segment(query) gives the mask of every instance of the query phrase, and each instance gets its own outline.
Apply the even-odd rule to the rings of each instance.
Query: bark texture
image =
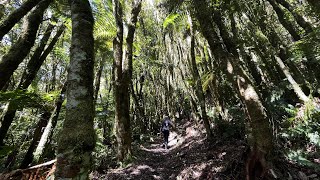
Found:
[[[312,25],[305,20],[302,15],[298,13],[290,3],[285,0],[276,0],[276,2],[280,4],[288,10],[293,16],[299,25],[304,29],[306,33],[311,33],[313,30]]]
[[[8,33],[17,22],[29,12],[32,8],[38,4],[41,0],[27,0],[17,9],[10,13],[6,19],[1,22],[0,27],[0,40],[2,40],[3,36]]]
[[[128,24],[128,32],[126,40],[127,44],[126,45],[125,55],[123,56],[123,25],[123,12],[121,3],[117,0],[113,0],[113,12],[116,20],[117,28],[117,37],[113,40],[114,54],[114,73],[115,77],[114,86],[114,93],[116,101],[115,104],[116,108],[115,117],[115,127],[118,146],[118,152],[117,157],[119,161],[123,160],[131,154],[131,143],[132,139],[131,135],[130,118],[130,86],[132,74],[132,60],[133,42],[137,19],[139,13],[141,9],[141,0],[135,1],[132,8],[130,21]]]
[[[43,61],[39,60],[42,52],[46,45],[48,40],[50,37],[52,30],[55,26],[49,25],[46,30],[39,44],[27,65],[27,67],[24,72],[22,76],[21,80],[18,86],[17,90],[22,90],[27,89],[35,77],[39,69],[43,62]],[[13,102],[9,102],[8,106],[6,110],[1,118],[2,124],[0,128],[0,144],[3,144],[3,141],[11,124],[12,123],[15,116],[15,114],[17,110],[16,106]]]
[[[284,11],[281,8],[278,3],[274,0],[267,0],[272,6],[277,15],[280,22],[287,31],[288,31],[295,41],[299,41],[301,38],[301,36],[300,36],[292,23],[286,19]]]
[[[207,9],[208,5],[205,0],[194,0],[193,2],[195,9],[195,15],[199,22],[202,33],[209,43],[212,52],[219,52],[217,54],[227,62],[227,70],[230,76],[232,76],[238,87],[237,90],[242,100],[245,105],[247,114],[249,119],[247,132],[249,137],[248,140],[250,147],[250,154],[259,154],[259,157],[254,159],[250,156],[247,160],[249,165],[247,169],[247,179],[253,179],[258,177],[252,177],[249,175],[253,174],[257,175],[259,178],[264,176],[267,169],[266,163],[266,158],[272,149],[273,146],[272,141],[272,134],[269,126],[269,122],[262,103],[252,83],[248,77],[239,65],[239,56],[236,49],[236,45],[229,36],[227,31],[224,31],[225,27],[221,27],[216,15],[214,21],[209,10]],[[213,22],[215,22],[219,28],[220,35],[223,40],[226,50],[224,50],[222,45],[218,43],[219,37],[215,32],[213,25]],[[253,167],[260,166],[263,170],[257,174],[258,170]]]
[[[28,87],[32,82],[36,76],[38,71],[43,63],[46,59],[49,54],[53,49],[55,45],[64,31],[65,27],[64,25],[61,25],[57,32],[53,38],[50,43],[44,51],[43,50],[43,49],[47,43],[47,38],[45,42],[42,42],[41,40],[41,45],[38,47],[42,47],[41,50],[39,50],[37,49],[34,54],[31,58],[28,63],[27,68],[24,72],[20,81],[18,88],[23,89],[27,89]]]
[[[197,97],[200,103],[201,115],[201,117],[203,121],[205,129],[206,129],[207,137],[208,140],[211,140],[213,136],[210,126],[209,118],[208,118],[206,110],[205,97],[202,87],[201,78],[197,67],[195,53],[195,40],[193,27],[191,17],[189,17],[190,31],[191,37],[191,41],[190,54],[191,58],[190,58],[192,70],[193,79],[195,80],[196,86],[196,91]]]
[[[72,29],[72,39],[70,53],[70,66],[67,78],[67,94],[66,115],[62,130],[59,136],[57,152],[57,163],[56,167],[55,178],[60,179],[76,179],[83,180],[88,179],[92,163],[92,156],[91,154],[95,146],[96,139],[93,124],[94,117],[93,94],[93,77],[94,55],[94,49],[93,28],[94,20],[89,1],[85,0],[73,0],[68,2],[71,7]]]
[[[30,14],[27,18],[27,20],[25,24],[24,25],[24,29],[21,35],[18,39],[16,43],[12,46],[7,54],[3,56],[1,61],[0,64],[0,89],[2,89],[10,78],[13,73],[17,68],[18,66],[28,54],[29,53],[31,48],[34,44],[39,26],[42,21],[43,16],[44,12],[52,1],[53,0],[42,0]]]

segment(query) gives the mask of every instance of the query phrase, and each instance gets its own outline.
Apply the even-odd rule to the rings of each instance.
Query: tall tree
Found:
[[[57,161],[55,177],[58,179],[87,179],[91,168],[92,158],[91,154],[95,146],[95,132],[93,128],[94,113],[93,98],[93,87],[94,47],[93,28],[94,20],[89,1],[85,0],[74,0],[68,2],[71,8],[72,28],[72,36],[70,54],[70,65],[67,80],[67,94],[66,115],[62,130],[59,136],[57,154]]]
[[[2,40],[3,36],[8,33],[17,22],[29,12],[32,8],[38,4],[41,0],[27,0],[17,9],[10,13],[6,19],[1,22],[0,27],[0,40]]]
[[[288,0],[276,0],[276,2],[280,4],[288,10],[289,10],[291,14],[292,14],[296,21],[306,32],[307,33],[311,33],[313,30],[313,28],[311,24],[305,20],[303,16],[296,11],[292,5],[288,2],[286,1]]]
[[[27,89],[35,77],[41,65],[47,56],[43,57],[41,61],[41,56],[49,38],[54,27],[53,25],[49,24],[39,44],[34,53],[29,61],[25,70],[22,76],[19,84],[17,88],[17,90],[23,90]],[[0,145],[3,144],[3,141],[6,136],[8,130],[10,126],[13,121],[15,114],[17,110],[15,102],[9,102],[9,103],[1,118],[0,137]]]
[[[205,129],[206,129],[207,137],[208,140],[212,140],[213,136],[210,126],[209,118],[208,118],[206,110],[205,95],[202,89],[201,77],[200,76],[197,66],[196,62],[195,47],[195,42],[194,31],[192,21],[190,16],[188,16],[188,19],[190,27],[191,42],[190,53],[191,58],[190,59],[191,63],[192,73],[195,83],[196,87],[196,92],[199,102],[200,100],[201,117],[204,123]]]
[[[123,10],[122,5],[119,0],[113,0],[113,9],[117,27],[117,35],[113,42],[114,52],[114,66],[115,64],[114,73],[115,78],[114,83],[115,109],[115,122],[116,134],[118,146],[118,151],[117,158],[121,161],[127,157],[131,152],[131,138],[130,115],[130,86],[132,74],[132,60],[133,44],[134,36],[138,15],[141,9],[141,0],[138,0],[133,3],[130,20],[128,24],[128,33],[126,39],[126,49],[123,57],[123,54],[123,14]]]
[[[0,90],[2,89],[10,78],[13,73],[17,68],[18,66],[28,54],[29,53],[31,48],[34,44],[39,26],[42,21],[43,16],[44,12],[52,1],[53,0],[42,0],[30,14],[27,18],[27,21],[25,22],[23,31],[16,43],[12,46],[7,54],[3,56],[1,61],[0,64]]]
[[[231,82],[235,80],[238,85],[237,90],[246,107],[246,111],[248,116],[248,130],[249,136],[250,154],[247,160],[247,179],[254,179],[254,176],[263,177],[267,169],[266,158],[272,149],[273,146],[272,141],[272,134],[269,125],[268,118],[264,109],[265,109],[252,83],[246,74],[239,65],[240,64],[238,54],[236,48],[236,44],[231,40],[225,27],[216,20],[214,21],[210,13],[209,13],[207,0],[192,0],[195,10],[195,15],[198,20],[199,21],[202,33],[207,40],[213,52],[214,52],[226,61],[226,67],[230,77]],[[226,47],[227,51],[225,51],[220,43],[218,34],[216,32],[213,25],[214,22],[218,25],[220,34]],[[254,167],[258,166],[262,167],[262,172]],[[259,171],[259,175],[255,173]]]
[[[286,16],[285,12],[283,10],[275,0],[267,0],[272,6],[277,15],[280,22],[287,31],[288,31],[295,41],[299,41],[301,38],[301,37],[292,22],[287,19]]]
[[[36,149],[34,153],[34,162],[37,163],[41,162],[43,160],[44,154],[50,142],[55,128],[57,124],[58,119],[61,109],[63,103],[65,99],[66,83],[65,83],[62,88],[59,96],[55,103],[55,109],[54,109],[50,118],[45,128],[44,129],[38,144]]]
[[[33,153],[36,148],[39,141],[44,128],[46,126],[51,115],[51,112],[44,108],[44,110],[43,110],[39,121],[38,122],[34,131],[30,146],[29,147],[20,165],[20,168],[23,169],[27,168],[29,165],[33,160]]]

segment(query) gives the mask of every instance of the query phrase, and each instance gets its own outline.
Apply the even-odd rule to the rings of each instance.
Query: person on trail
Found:
[[[168,116],[166,115],[165,115],[163,120],[162,123],[160,130],[162,132],[164,139],[164,144],[163,144],[165,149],[169,148],[168,147],[168,141],[170,129],[170,126],[174,128],[175,128],[175,127]]]

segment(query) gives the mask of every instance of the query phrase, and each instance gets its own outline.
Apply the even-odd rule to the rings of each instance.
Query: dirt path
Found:
[[[244,145],[238,140],[232,142],[224,141],[223,144],[218,142],[210,146],[205,141],[204,133],[195,128],[193,128],[194,124],[188,121],[178,127],[176,132],[171,132],[169,138],[169,149],[165,149],[161,147],[162,140],[161,137],[156,137],[153,142],[149,142],[140,146],[136,155],[138,159],[133,164],[125,168],[110,169],[107,174],[95,174],[93,179],[110,179],[114,180],[123,179],[129,179],[150,180],[154,179],[158,180],[167,179],[176,179],[180,180],[191,179],[234,179],[234,173],[228,172],[231,166],[236,170],[244,165],[239,160],[244,149]]]

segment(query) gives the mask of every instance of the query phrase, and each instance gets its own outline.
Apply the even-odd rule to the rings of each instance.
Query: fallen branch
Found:
[[[50,161],[37,165],[36,165],[26,169],[19,169],[11,171],[11,172],[0,174],[0,180],[10,179],[14,180],[29,179],[46,179],[47,176],[53,173],[55,169],[55,165],[56,159]]]
[[[30,170],[34,169],[39,168],[50,165],[56,162],[56,159],[50,161],[37,165],[36,165],[26,169],[24,170]]]

